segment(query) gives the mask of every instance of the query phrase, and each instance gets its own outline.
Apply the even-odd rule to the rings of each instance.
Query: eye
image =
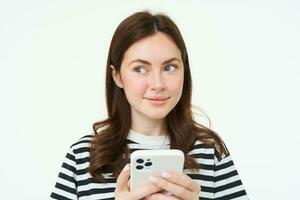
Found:
[[[170,69],[170,67],[173,67],[175,69],[170,71],[173,71],[177,68],[177,65],[171,64],[169,66],[168,64],[165,68],[165,69]],[[171,70],[167,70],[169,71]]]
[[[134,70],[136,72],[141,73],[142,68],[144,70],[145,70],[143,66],[137,66],[139,67],[135,67]]]
[[[166,69],[163,71],[173,71],[178,68],[178,66],[174,64],[168,64],[170,65],[166,65],[164,69]],[[138,66],[133,69],[133,70],[138,73],[143,73],[141,74],[145,73],[146,71],[144,67],[145,66]],[[170,70],[170,68],[175,68],[172,70]],[[144,72],[143,71],[144,69]]]

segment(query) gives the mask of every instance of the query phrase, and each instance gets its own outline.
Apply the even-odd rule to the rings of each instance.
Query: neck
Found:
[[[143,123],[140,119],[137,121],[132,121],[131,129],[139,133],[149,136],[161,136],[166,134],[166,127],[164,121],[165,120],[148,120],[146,124],[145,120]]]

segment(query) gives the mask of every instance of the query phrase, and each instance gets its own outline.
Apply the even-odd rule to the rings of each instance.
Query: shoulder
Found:
[[[91,142],[95,136],[91,134],[88,134],[83,136],[77,140],[70,146],[70,150],[75,154],[86,152],[89,152],[91,146]]]
[[[226,147],[227,153],[226,155],[220,155],[220,153],[216,146],[214,142],[205,142],[200,140],[196,140],[192,148],[188,154],[191,155],[196,158],[203,158],[212,159],[216,161],[219,160],[219,161],[224,159],[225,158],[230,157],[229,151],[228,150],[226,146],[224,145]]]
[[[194,144],[194,145],[189,153],[189,154],[193,154],[202,153],[214,154],[214,145],[212,144],[204,143],[203,141],[197,140]]]

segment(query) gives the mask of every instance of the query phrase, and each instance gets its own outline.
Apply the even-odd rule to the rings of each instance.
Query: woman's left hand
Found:
[[[150,200],[183,200],[199,200],[199,194],[201,190],[201,188],[199,184],[184,173],[180,174],[175,172],[162,172],[161,177],[157,176],[153,177],[150,177],[150,181],[157,186],[161,188],[167,192],[163,193],[156,193],[152,194],[145,199]]]

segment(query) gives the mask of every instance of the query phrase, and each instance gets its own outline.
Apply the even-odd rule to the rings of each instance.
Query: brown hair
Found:
[[[192,148],[197,140],[214,145],[217,150],[219,159],[222,154],[228,154],[225,145],[216,133],[208,128],[196,122],[193,118],[191,108],[192,84],[188,55],[184,41],[178,28],[174,22],[169,17],[164,14],[160,13],[153,15],[146,11],[141,12],[137,12],[123,20],[117,28],[112,38],[108,54],[106,69],[106,102],[108,114],[108,118],[102,121],[96,122],[93,125],[95,136],[92,140],[89,171],[92,176],[99,181],[105,181],[102,173],[112,172],[116,178],[125,164],[129,162],[129,156],[130,152],[126,142],[127,135],[131,127],[131,110],[123,89],[118,87],[114,82],[110,65],[114,66],[116,71],[120,73],[120,67],[125,53],[128,48],[137,41],[141,39],[159,32],[167,34],[180,49],[184,67],[184,84],[181,98],[175,107],[170,111],[166,117],[166,131],[170,138],[170,149],[179,149],[183,151],[185,155],[185,160],[184,167],[190,169],[198,169],[201,167],[196,162],[192,156],[186,155]],[[98,131],[101,127],[102,131]]]

